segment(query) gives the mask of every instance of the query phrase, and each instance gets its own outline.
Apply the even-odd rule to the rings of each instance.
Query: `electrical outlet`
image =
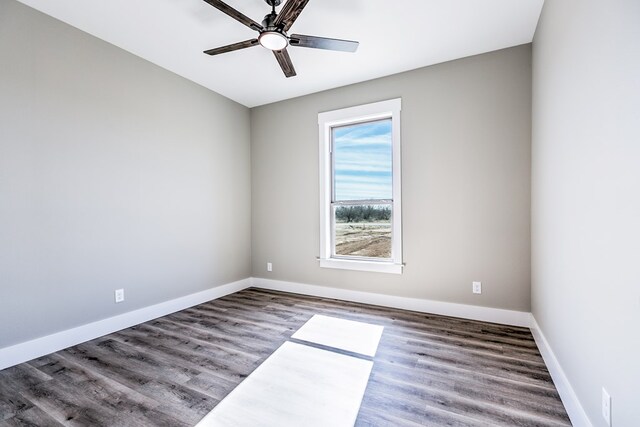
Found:
[[[268,272],[272,272],[272,264],[271,262],[267,262],[267,270]]]
[[[602,391],[602,415],[606,422],[608,426],[611,426],[611,398],[609,394],[603,386]]]
[[[482,292],[482,286],[481,282],[472,282],[472,289],[474,294],[481,294]]]
[[[123,302],[124,300],[124,289],[117,289],[119,290],[115,290],[115,302],[118,303]]]

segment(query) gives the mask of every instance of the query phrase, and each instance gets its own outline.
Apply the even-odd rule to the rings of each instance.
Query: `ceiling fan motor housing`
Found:
[[[276,12],[272,12],[272,13],[265,15],[264,19],[262,22],[262,24],[266,31],[279,31],[278,28],[275,23],[277,16]]]

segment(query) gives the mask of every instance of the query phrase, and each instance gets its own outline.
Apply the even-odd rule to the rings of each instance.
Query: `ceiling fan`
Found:
[[[307,4],[309,0],[288,0],[278,15],[274,9],[280,5],[283,0],[264,0],[272,9],[271,13],[267,14],[261,25],[220,0],[203,0],[234,19],[259,33],[257,38],[252,39],[208,50],[203,52],[209,55],[216,55],[250,47],[260,45],[272,51],[287,78],[295,76],[296,72],[287,50],[287,46],[301,47],[349,52],[355,52],[360,44],[356,41],[352,41],[296,34],[288,35],[286,34]]]

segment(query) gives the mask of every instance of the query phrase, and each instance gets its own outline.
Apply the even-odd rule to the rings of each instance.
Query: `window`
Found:
[[[383,272],[400,274],[402,270],[400,164],[400,119],[401,99],[386,101],[322,113],[318,115],[320,151],[320,231],[320,267]]]

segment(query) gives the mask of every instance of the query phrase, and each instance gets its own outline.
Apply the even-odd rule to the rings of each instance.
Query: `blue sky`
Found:
[[[377,121],[336,128],[333,129],[333,147],[335,163],[335,200],[386,199],[392,199],[392,124],[391,119]]]

